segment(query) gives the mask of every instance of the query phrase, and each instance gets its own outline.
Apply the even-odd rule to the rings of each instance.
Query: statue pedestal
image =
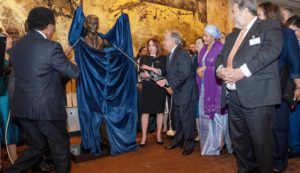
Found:
[[[70,150],[71,158],[75,163],[78,163],[91,160],[97,159],[103,157],[109,156],[110,154],[109,148],[108,146],[104,147],[101,147],[101,155],[99,156],[95,156],[92,154],[91,154],[89,150],[86,150],[82,148],[81,144],[73,144],[70,146]]]
[[[101,157],[109,156],[110,154],[110,150],[108,138],[106,128],[106,124],[103,120],[102,123],[102,124],[99,130],[101,138],[102,143],[100,147],[101,149],[101,153],[99,156],[95,156],[89,152],[91,151],[89,150],[85,150],[82,146],[81,144],[71,144],[70,149],[71,158],[75,163],[87,161],[97,159]],[[70,133],[73,134],[79,133],[80,135],[80,131],[75,131],[73,132]]]
[[[101,152],[100,156],[95,156],[92,154],[91,154],[90,150],[85,150],[82,146],[81,144],[71,144],[70,149],[71,158],[75,163],[82,162],[90,160],[99,159],[97,158],[108,156],[110,155],[110,150],[108,138],[106,128],[106,124],[103,120],[99,130],[100,135],[102,140],[102,144],[100,145],[101,151]],[[69,131],[71,137],[72,136],[79,136],[81,135],[80,130],[79,132],[77,128],[75,131]],[[76,109],[77,111],[77,106]],[[73,111],[68,111],[71,112]],[[78,121],[79,123],[79,118]],[[71,113],[70,115],[72,115]],[[78,116],[78,113],[77,114]]]

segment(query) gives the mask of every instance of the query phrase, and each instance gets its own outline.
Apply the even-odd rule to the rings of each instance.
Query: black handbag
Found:
[[[296,86],[293,80],[289,76],[289,72],[288,65],[286,65],[282,70],[280,74],[281,88],[282,95],[282,99],[291,107],[295,107],[298,101],[294,100],[294,93]]]

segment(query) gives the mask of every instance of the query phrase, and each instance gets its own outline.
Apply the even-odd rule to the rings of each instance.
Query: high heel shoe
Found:
[[[164,144],[164,142],[162,141],[157,141],[157,144],[160,145]]]
[[[157,143],[158,145],[162,145],[164,143],[160,135],[160,141],[157,137]]]
[[[146,139],[144,144],[140,143],[139,145],[140,147],[144,147],[147,143],[147,139]]]

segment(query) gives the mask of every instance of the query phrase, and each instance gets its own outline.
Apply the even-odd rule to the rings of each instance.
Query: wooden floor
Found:
[[[232,173],[236,172],[236,165],[234,156],[228,154],[224,150],[220,156],[201,156],[199,150],[199,143],[194,152],[188,156],[183,156],[181,147],[173,150],[165,150],[164,146],[170,143],[170,139],[164,137],[165,145],[160,145],[156,144],[155,133],[148,135],[148,141],[146,146],[137,150],[137,151],[116,156],[106,156],[95,160],[79,163],[72,163],[72,173],[163,173]],[[300,158],[289,159],[289,167],[285,173],[300,173]],[[73,137],[70,143],[80,143],[80,137]],[[6,160],[5,168],[8,164]],[[139,142],[139,138],[138,136],[137,142]]]
[[[225,173],[232,173],[236,172],[236,165],[234,156],[229,154],[225,151],[219,156],[201,156],[199,150],[199,143],[194,152],[189,156],[183,156],[181,147],[173,150],[165,150],[164,146],[170,143],[171,139],[165,138],[165,144],[161,146],[156,143],[155,133],[148,135],[148,141],[146,146],[137,150],[137,151],[117,156],[110,156],[97,159],[97,160],[73,164],[72,167],[72,173],[82,173],[86,172],[91,173],[157,173]],[[299,158],[289,160],[289,168],[285,173],[300,173],[300,158]],[[139,142],[139,138],[138,136],[137,142]],[[77,140],[73,138],[73,142]]]

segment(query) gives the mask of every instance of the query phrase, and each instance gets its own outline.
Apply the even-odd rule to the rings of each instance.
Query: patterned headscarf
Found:
[[[220,32],[216,26],[214,25],[208,25],[205,27],[205,31],[211,35],[215,38],[217,39],[220,38],[221,33]]]

